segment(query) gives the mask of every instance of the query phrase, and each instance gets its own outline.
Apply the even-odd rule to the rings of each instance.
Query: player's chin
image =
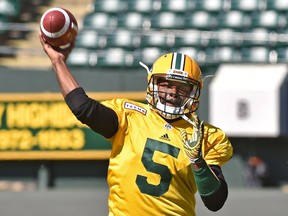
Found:
[[[177,106],[173,103],[165,103],[166,106],[172,107],[176,107]]]
[[[172,101],[169,101],[162,98],[160,98],[160,101],[163,105],[171,107],[177,107],[177,104]]]
[[[173,107],[177,107],[179,106],[175,103],[171,102],[167,102],[163,103],[165,106]]]

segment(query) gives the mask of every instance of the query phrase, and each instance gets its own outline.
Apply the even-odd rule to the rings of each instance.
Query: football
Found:
[[[51,8],[45,12],[42,16],[40,22],[40,30],[47,43],[53,46],[57,47],[66,48],[70,46],[71,42],[75,40],[77,36],[78,32],[78,24],[76,19],[72,13],[66,9],[62,8]]]

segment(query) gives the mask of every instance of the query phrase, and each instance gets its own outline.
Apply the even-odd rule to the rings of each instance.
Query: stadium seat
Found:
[[[139,47],[140,43],[140,35],[139,35],[132,31],[125,29],[119,29],[109,33],[109,35],[107,35],[107,46],[110,47],[118,47],[128,49],[135,49]]]
[[[179,12],[186,13],[184,12],[188,12],[193,9],[194,9],[194,6],[192,1],[190,0],[176,0],[178,1],[172,0],[161,0],[161,11]]]
[[[286,12],[288,11],[288,1],[282,0],[267,0],[267,10],[281,11]]]
[[[282,31],[278,31],[277,33],[275,32],[269,33],[273,35],[273,40],[276,43],[273,43],[274,47],[288,47],[288,28],[286,28]]]
[[[128,7],[127,1],[125,0],[94,0],[92,4],[92,11],[95,12],[115,13],[118,13],[127,11]]]
[[[222,46],[226,46],[237,47],[241,46],[243,42],[243,34],[242,36],[241,32],[233,31],[232,29],[228,28],[222,28],[224,29],[219,29],[217,32],[217,41],[214,45]]]
[[[69,56],[69,57],[67,60],[67,65],[71,66],[72,67],[78,67],[82,68],[89,67],[93,67],[96,65],[97,61],[97,56],[96,52],[89,51],[88,49],[82,48],[77,48],[75,47]]]
[[[140,60],[150,68],[154,62],[157,58],[165,53],[166,53],[166,51],[160,48],[154,47],[145,47],[147,48],[142,48],[139,55],[140,56]]]
[[[108,48],[100,55],[98,55],[96,66],[96,67],[105,68],[122,68],[129,67],[133,66],[134,62],[134,56],[132,52],[128,52],[120,48]]]
[[[231,0],[231,10],[238,10],[248,12],[248,11],[251,12],[261,10],[265,10],[266,7],[265,0],[235,0]]]
[[[199,50],[197,48],[193,47],[180,47],[175,51],[177,51],[181,53],[183,53],[187,55],[196,60],[197,60],[198,52]]]
[[[76,39],[76,43],[75,46],[81,48],[93,49],[98,48],[103,48],[106,46],[107,42],[107,38],[105,34],[101,34],[97,31],[93,30],[88,30],[82,29],[79,33]]]
[[[270,49],[265,46],[257,46],[253,47],[244,47],[241,52],[242,56],[242,60],[243,62],[254,63],[268,63],[269,61],[269,57]]]
[[[21,1],[19,0],[0,0],[0,14],[11,18],[14,18],[19,16],[21,11]]]
[[[167,49],[168,47],[172,47],[174,44],[174,35],[163,31],[164,32],[158,31],[159,32],[154,31],[150,31],[146,33],[144,33],[141,37],[141,47],[157,47]]]
[[[210,13],[206,11],[197,11],[190,14],[186,15],[185,23],[185,27],[189,29],[189,28],[192,29],[209,30],[210,31],[215,29],[218,25],[218,17],[217,13]]]
[[[210,12],[216,12],[223,11],[227,10],[228,2],[227,0],[196,0],[196,9],[199,10]]]
[[[262,27],[258,28],[254,28],[244,33],[246,33],[245,39],[243,45],[246,46],[260,46],[264,44],[269,45],[269,37],[270,33],[269,33],[268,29]]]
[[[287,26],[287,19],[285,15],[272,10],[268,10],[270,11],[264,11],[254,14],[252,21],[254,28],[257,27],[263,27],[271,30],[280,31],[278,30]]]
[[[110,14],[104,13],[90,13],[85,16],[83,20],[83,27],[87,29],[104,29],[115,28],[117,25],[117,17]]]
[[[179,32],[179,34],[176,34],[175,41],[175,46],[182,47],[186,47],[191,46],[196,47],[207,46],[207,45],[209,42],[209,38],[205,37],[206,33],[201,32],[196,30],[186,30],[188,31]]]
[[[168,12],[163,12],[154,14],[151,19],[151,28],[162,29],[168,28],[169,29],[182,29],[184,26],[185,21],[183,15],[176,13],[170,12],[166,11]]]
[[[239,30],[243,30],[243,28],[247,28],[251,27],[251,20],[250,15],[246,13],[241,11],[233,10],[234,11],[229,11],[225,13],[222,14],[219,18],[219,28],[231,28],[231,29],[239,31]]]
[[[128,11],[135,12],[144,13],[148,13],[148,14],[154,11],[158,11],[160,8],[160,3],[154,0],[128,0]]]
[[[118,27],[123,28],[136,28],[145,29],[150,28],[150,16],[137,12],[128,12],[118,17]]]
[[[276,55],[277,61],[282,62],[288,59],[288,52],[285,48],[288,44],[286,37],[288,24],[288,3],[283,0],[93,0],[93,11],[85,16],[83,20],[83,29],[79,32],[76,43],[77,53],[72,53],[69,62],[73,61],[76,66],[82,65],[86,67],[134,67],[140,60],[149,66],[162,54],[169,51],[178,51],[183,52],[194,58],[200,63],[211,65],[221,63],[239,63],[243,62],[256,63],[272,62]],[[89,51],[78,50],[78,48],[85,48]],[[278,36],[282,32],[282,38]]]
[[[234,47],[228,46],[222,46],[220,47],[215,48],[214,57],[213,55],[214,61],[218,61],[220,63],[239,63],[241,60],[241,55],[240,50]]]

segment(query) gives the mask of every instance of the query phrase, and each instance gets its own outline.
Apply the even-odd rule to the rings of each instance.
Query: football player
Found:
[[[43,40],[40,32],[40,40],[44,50],[49,57],[59,82],[61,90],[67,104],[76,117],[83,123],[87,125],[93,130],[112,142],[112,146],[107,178],[110,191],[108,203],[110,216],[115,215],[119,216],[152,215],[166,215],[191,216],[195,215],[195,195],[197,190],[205,205],[212,211],[216,211],[222,208],[227,198],[228,192],[228,187],[220,167],[232,157],[232,147],[230,141],[222,130],[199,119],[196,113],[199,103],[200,91],[203,85],[199,66],[194,60],[182,53],[168,53],[158,58],[150,69],[142,63],[148,74],[147,98],[147,104],[120,98],[104,101],[98,101],[89,97],[79,85],[71,73],[65,62],[73,46],[65,50],[58,50],[52,47]]]

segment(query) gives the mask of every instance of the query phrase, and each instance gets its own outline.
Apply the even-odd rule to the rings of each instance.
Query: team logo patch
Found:
[[[171,125],[167,123],[165,123],[164,126],[164,128],[168,130],[172,130],[173,129],[172,125]]]
[[[141,107],[131,103],[127,102],[125,102],[124,107],[125,109],[134,110],[139,112],[145,115],[146,115],[147,111],[147,110]]]

